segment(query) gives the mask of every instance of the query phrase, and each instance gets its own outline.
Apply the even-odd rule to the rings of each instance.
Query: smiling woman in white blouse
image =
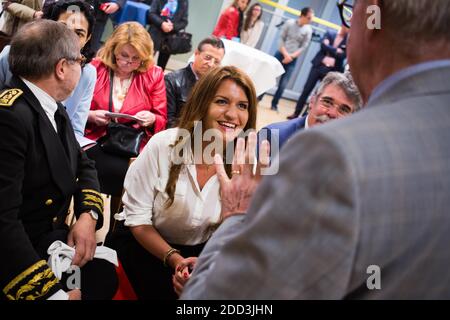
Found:
[[[262,33],[264,27],[264,23],[260,20],[262,16],[262,8],[259,3],[255,3],[247,10],[243,28],[241,34],[241,43],[245,44],[252,47],[256,47]]]
[[[221,206],[219,195],[219,184],[213,163],[214,153],[226,155],[228,146],[232,158],[234,143],[238,136],[250,129],[255,129],[257,104],[255,89],[249,77],[237,68],[229,66],[215,69],[199,80],[182,112],[178,127],[162,131],[154,136],[130,167],[125,180],[125,191],[123,197],[124,211],[116,218],[125,220],[124,225],[130,229],[133,236],[116,242],[114,246],[139,299],[176,299],[177,297],[172,285],[172,276],[183,259],[198,256],[220,220]],[[227,172],[231,177],[231,163],[227,168]]]

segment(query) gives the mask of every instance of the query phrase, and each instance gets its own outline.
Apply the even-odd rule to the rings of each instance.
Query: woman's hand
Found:
[[[173,23],[169,20],[170,21],[166,21],[162,23],[161,28],[164,33],[168,33],[172,31],[173,29]]]
[[[88,122],[95,124],[97,126],[106,126],[111,120],[112,119],[105,115],[108,111],[104,110],[91,110],[93,111],[89,111]]]
[[[141,127],[147,127],[153,125],[156,119],[156,117],[152,112],[144,110],[145,111],[141,111],[135,114],[135,118],[136,117],[139,119],[138,122]]]
[[[194,268],[198,258],[196,257],[188,257],[179,262],[176,266],[174,276],[173,274],[172,280],[175,292],[176,292],[178,296],[180,296],[183,290],[184,286],[187,282],[189,279],[191,275],[191,273]]]
[[[120,9],[120,7],[117,3],[113,2],[103,3],[104,6],[100,8],[107,14],[112,14],[116,12]]]

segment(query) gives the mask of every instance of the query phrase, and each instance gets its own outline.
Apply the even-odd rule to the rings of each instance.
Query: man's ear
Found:
[[[59,60],[55,67],[55,71],[54,73],[57,80],[64,80],[67,74],[66,69],[67,60],[64,58],[63,58]]]

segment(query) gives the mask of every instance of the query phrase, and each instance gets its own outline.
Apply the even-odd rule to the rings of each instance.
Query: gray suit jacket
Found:
[[[231,218],[222,225],[209,241],[183,294],[182,299],[340,299],[344,298],[385,299],[423,299],[450,298],[450,161],[450,68],[441,68],[415,75],[397,84],[362,111],[350,117],[308,130],[297,135],[287,143],[281,156],[280,172],[276,175],[264,178],[245,218]],[[368,290],[367,283],[373,273],[368,267],[376,264],[380,269],[381,290]]]

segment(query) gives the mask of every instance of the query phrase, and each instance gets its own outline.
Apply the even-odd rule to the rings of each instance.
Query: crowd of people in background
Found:
[[[189,26],[189,0],[151,0],[146,19],[148,27],[132,21],[116,25],[104,43],[102,39],[107,21],[127,5],[127,0],[99,0],[3,1],[0,64],[0,241],[0,251],[9,258],[0,264],[0,300],[80,300],[113,299],[121,288],[121,269],[138,299],[195,299],[448,298],[450,285],[446,271],[450,256],[446,246],[450,229],[446,211],[449,205],[450,173],[448,141],[450,137],[450,39],[448,35],[449,2],[420,0],[372,1],[338,1],[343,26],[325,32],[290,120],[271,124],[256,132],[259,98],[253,81],[243,69],[221,65],[227,51],[225,38],[256,49],[264,31],[263,6],[258,1],[234,0],[220,15],[211,35],[198,42],[190,62],[179,70],[164,72],[172,54],[167,41]],[[303,58],[313,38],[314,9],[305,6],[296,19],[288,19],[281,28],[275,57],[284,69],[271,102],[271,110],[277,110],[299,58]],[[377,262],[387,280],[380,291],[370,291],[366,286],[366,267]],[[383,30],[366,28],[366,7],[376,1],[383,16]],[[104,223],[104,198],[110,201],[110,227],[103,247],[96,242],[95,233]],[[70,264],[82,268],[81,289],[66,284]],[[55,254],[48,249],[57,245],[66,246]],[[276,163],[277,173],[265,174]],[[354,11],[351,20],[346,18],[347,11]],[[66,219],[71,211],[76,222]]]

